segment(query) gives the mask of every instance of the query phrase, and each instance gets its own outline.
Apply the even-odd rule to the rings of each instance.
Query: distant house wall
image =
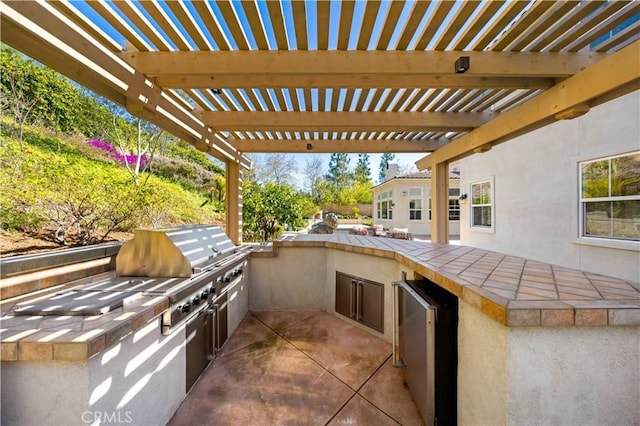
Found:
[[[468,245],[511,254],[541,261],[632,280],[640,282],[640,242],[581,237],[580,213],[579,162],[627,153],[640,150],[640,93],[637,91],[593,108],[586,114],[576,119],[557,122],[497,146],[488,152],[467,157],[461,161],[461,193],[469,193],[469,198],[461,208],[461,244]],[[494,227],[492,231],[478,230],[470,228],[471,212],[471,183],[491,179],[494,184]]]
[[[431,178],[402,178],[401,176],[389,180],[373,188],[373,223],[382,225],[385,229],[394,228],[408,228],[408,231],[415,235],[430,235],[431,231],[431,222],[429,218],[429,201],[431,190]],[[386,191],[393,190],[392,202],[393,202],[392,215],[392,219],[388,219],[378,218],[377,211],[378,194],[388,192]],[[411,219],[410,212],[410,202],[412,198],[411,191],[412,187],[413,189],[422,188],[422,210],[420,219]],[[459,220],[451,220],[449,223],[450,235],[459,235]],[[450,179],[449,184],[450,188],[459,188],[459,179]]]

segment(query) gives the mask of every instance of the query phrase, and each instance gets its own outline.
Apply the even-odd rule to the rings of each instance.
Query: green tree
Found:
[[[355,170],[354,177],[356,182],[361,183],[369,182],[370,180],[371,169],[370,166],[370,159],[369,154],[363,153],[365,154],[358,154],[358,161]]]
[[[297,229],[304,225],[305,213],[308,213],[308,204],[305,198],[291,186],[287,184],[278,184],[271,182],[263,184],[246,180],[243,184],[243,238],[247,241],[261,241],[265,242],[277,238],[284,230],[285,226]]]
[[[391,153],[383,153],[381,157],[379,169],[378,181],[382,183],[385,179],[385,176],[387,168],[387,164],[391,161],[395,159],[395,154]]]
[[[331,184],[333,184],[338,192],[350,185],[353,180],[353,175],[349,169],[350,157],[345,153],[335,153],[332,154],[329,162],[328,171],[326,178]]]

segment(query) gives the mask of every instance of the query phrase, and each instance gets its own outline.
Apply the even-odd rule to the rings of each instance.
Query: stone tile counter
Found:
[[[473,247],[343,234],[326,235],[300,235],[279,240],[273,243],[272,250],[264,248],[253,253],[254,257],[275,256],[280,247],[323,247],[396,260],[412,270],[446,289],[500,323],[511,327],[550,326],[573,326],[640,325],[640,284],[602,275],[539,262]]]
[[[640,350],[640,284],[619,279],[471,247],[337,233],[330,235],[299,235],[278,240],[270,247],[261,247],[252,253],[250,305],[252,310],[323,310],[338,315],[357,326],[361,323],[346,316],[343,305],[338,306],[338,291],[344,296],[344,284],[338,280],[344,274],[384,286],[383,304],[384,332],[378,333],[391,342],[394,335],[395,299],[392,283],[407,273],[407,279],[426,278],[458,297],[458,323],[455,332],[457,347],[457,424],[640,424]]]
[[[0,301],[0,361],[82,361],[91,358],[115,345],[130,334],[134,333],[158,317],[169,308],[168,298],[163,296],[146,296],[138,295],[124,301],[123,306],[110,312],[94,316],[30,316],[14,315],[13,310],[32,301],[45,298],[62,291],[68,291],[97,280],[111,276],[112,272],[102,274]]]

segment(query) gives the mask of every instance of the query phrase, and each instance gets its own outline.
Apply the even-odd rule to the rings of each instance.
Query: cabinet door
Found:
[[[355,280],[352,278],[340,273],[336,273],[336,287],[335,308],[336,312],[351,318],[355,318],[355,312],[354,307],[355,299],[354,301]]]
[[[358,319],[364,324],[380,332],[384,332],[384,285],[368,281],[358,281]]]

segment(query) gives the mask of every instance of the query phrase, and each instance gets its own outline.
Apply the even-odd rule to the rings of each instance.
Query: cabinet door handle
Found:
[[[356,319],[361,321],[362,317],[362,290],[363,286],[362,282],[358,282],[357,284],[356,303]]]
[[[357,318],[357,298],[354,294],[357,290],[357,282],[354,280],[352,280],[350,286],[350,317],[353,318]]]

